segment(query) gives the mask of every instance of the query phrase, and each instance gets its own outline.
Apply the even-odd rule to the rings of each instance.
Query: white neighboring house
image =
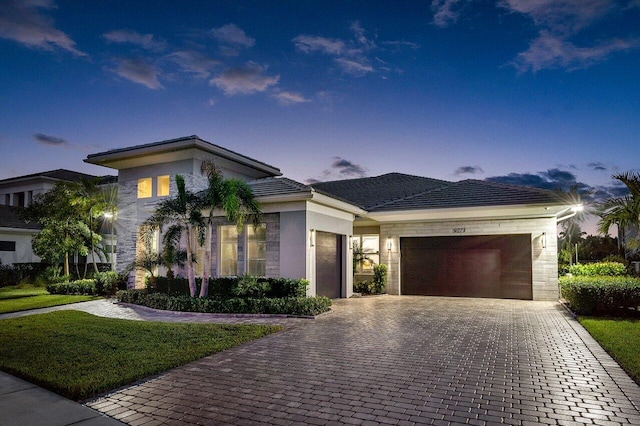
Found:
[[[558,299],[557,223],[575,214],[579,207],[552,191],[473,180],[451,182],[396,173],[373,177],[306,185],[281,176],[278,168],[192,136],[90,154],[85,161],[118,170],[118,270],[122,271],[142,248],[137,236],[139,227],[163,198],[175,195],[175,174],[183,175],[189,190],[196,192],[205,189],[207,181],[199,172],[203,160],[212,160],[226,177],[240,178],[251,186],[264,212],[264,223],[258,229],[248,225],[240,235],[220,214],[212,236],[212,277],[247,274],[271,277],[306,278],[311,282],[307,294],[349,298],[353,293],[353,244],[366,248],[374,263],[385,263],[389,269],[387,292],[391,294],[431,295],[549,300]],[[370,273],[371,264],[361,266],[357,272],[363,277]],[[139,274],[131,284],[140,287],[144,283]],[[154,249],[159,251],[161,237],[157,236]]]
[[[32,238],[41,228],[40,224],[32,223],[26,223],[18,217],[18,210],[30,206],[36,195],[45,193],[54,187],[55,183],[61,181],[79,182],[83,179],[93,180],[99,177],[83,173],[61,169],[0,180],[0,258],[2,264],[27,263],[40,263],[40,258],[33,253],[31,242]],[[117,178],[113,176],[101,176],[102,181],[106,184],[113,184]],[[109,244],[115,244],[115,236],[108,234],[104,236]]]

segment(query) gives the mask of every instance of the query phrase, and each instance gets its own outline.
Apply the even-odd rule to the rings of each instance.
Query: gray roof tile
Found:
[[[18,211],[22,208],[18,207],[12,207],[8,206],[0,205],[0,227],[38,230],[42,228],[40,224],[33,222],[28,223],[19,218]]]

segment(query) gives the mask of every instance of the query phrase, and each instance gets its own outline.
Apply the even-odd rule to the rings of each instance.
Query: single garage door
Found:
[[[316,253],[316,294],[332,298],[337,298],[341,297],[342,278],[342,240],[340,235],[324,232],[316,231],[316,239],[315,243]]]
[[[523,299],[532,300],[532,267],[531,234],[519,235],[474,236],[458,237],[421,237],[401,238],[401,293],[405,295],[427,295]]]

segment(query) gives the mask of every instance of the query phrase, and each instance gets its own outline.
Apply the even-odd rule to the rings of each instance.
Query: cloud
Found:
[[[612,39],[591,47],[578,47],[558,36],[551,34],[547,30],[542,30],[537,38],[532,42],[527,50],[518,54],[513,64],[519,72],[525,72],[530,70],[534,72],[544,69],[564,68],[571,71],[585,68],[605,60],[613,53],[637,48],[640,44],[640,39]]]
[[[319,52],[331,55],[341,55],[344,51],[346,47],[344,42],[342,40],[334,39],[319,36],[301,35],[291,39],[297,49],[305,53]]]
[[[112,70],[114,72],[118,75],[132,82],[143,85],[152,90],[164,88],[158,79],[160,72],[154,65],[150,64],[141,58],[118,58],[115,60],[116,64],[116,68]]]
[[[305,180],[304,183],[308,185],[313,185],[321,182],[320,180],[313,178],[309,178]]]
[[[587,168],[588,167],[595,171],[606,171],[607,169],[607,168],[603,163],[599,162],[594,162],[587,164]]]
[[[135,31],[131,30],[119,29],[121,30],[112,30],[102,35],[108,42],[117,43],[127,43],[136,45],[148,50],[157,51],[163,51],[166,47],[166,42],[155,39],[152,34],[141,34]]]
[[[220,44],[220,52],[226,56],[237,56],[242,48],[251,48],[255,43],[255,39],[248,36],[246,34],[243,30],[234,24],[228,24],[218,28],[211,29],[211,34]]]
[[[250,61],[243,67],[229,69],[225,71],[219,76],[210,80],[210,84],[219,88],[228,96],[239,94],[251,94],[257,92],[263,92],[273,86],[278,85],[280,75],[270,76],[263,75],[265,68]]]
[[[70,147],[71,145],[67,140],[49,135],[38,133],[32,136],[37,142],[43,145],[49,146],[62,147]]]
[[[41,13],[41,10],[49,10],[57,8],[53,0],[5,0],[0,7],[0,37],[15,41],[29,48],[53,51],[59,49],[69,52],[76,56],[87,56],[87,54],[77,49],[76,44],[67,34],[55,28],[53,19]]]
[[[340,66],[345,73],[355,76],[362,76],[366,74],[374,71],[373,67],[367,63],[367,59],[363,58],[352,59],[342,58],[335,59],[336,63]]]
[[[448,26],[456,22],[462,13],[462,9],[465,3],[460,0],[433,0],[431,4],[431,8],[434,13],[433,22],[436,26],[443,28]]]
[[[167,55],[167,58],[174,62],[184,71],[194,74],[199,78],[209,78],[211,70],[220,64],[220,62],[202,53],[191,50],[186,50],[182,51],[177,51]]]
[[[460,166],[462,167],[458,167],[454,173],[455,175],[472,174],[480,173],[484,173],[483,169],[479,166]]]
[[[310,102],[310,100],[306,98],[302,95],[298,93],[294,92],[286,91],[278,91],[272,95],[280,104],[287,105],[292,105],[294,104]]]
[[[331,165],[332,169],[338,172],[341,176],[348,177],[358,177],[358,178],[367,176],[367,169],[363,167],[348,160],[344,159],[340,157],[334,157],[334,160]]]

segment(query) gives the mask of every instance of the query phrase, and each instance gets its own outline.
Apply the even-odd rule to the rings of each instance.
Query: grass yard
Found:
[[[0,313],[6,313],[61,305],[97,299],[101,296],[58,295],[50,295],[44,287],[26,286],[19,286],[10,286],[0,288]]]
[[[280,330],[281,326],[202,324],[146,322],[97,317],[83,312],[69,310],[9,319],[0,320],[0,369],[75,400],[82,400],[235,346]]]
[[[620,365],[631,377],[636,383],[640,384],[640,320],[616,319],[589,317],[580,317],[579,321],[598,342]]]

